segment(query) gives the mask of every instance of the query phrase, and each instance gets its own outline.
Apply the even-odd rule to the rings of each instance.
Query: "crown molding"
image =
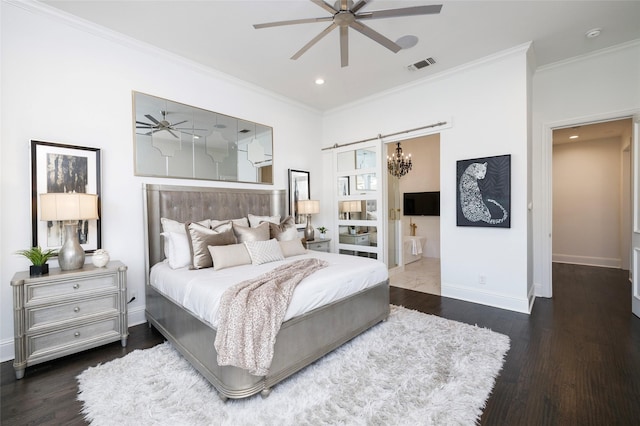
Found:
[[[222,80],[269,97],[315,114],[321,115],[322,111],[277,93],[210,67],[205,66],[199,63],[150,44],[122,34],[61,10],[35,0],[1,0],[6,4],[17,7],[34,14],[50,18],[84,32],[131,49],[148,54],[152,54],[210,77]]]
[[[571,64],[583,61],[592,58],[608,54],[614,52],[624,50],[638,46],[640,46],[640,39],[637,39],[619,44],[584,54],[565,59],[560,61],[545,65],[536,68],[536,72],[543,72]]]

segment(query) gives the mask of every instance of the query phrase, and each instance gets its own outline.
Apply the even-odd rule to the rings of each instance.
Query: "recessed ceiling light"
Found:
[[[572,135],[568,137],[570,138],[568,139],[576,139],[580,137],[577,135]]]
[[[325,82],[325,80],[321,78],[317,78],[315,81],[315,84],[318,85],[323,85]]]
[[[586,32],[585,36],[588,38],[594,38],[598,37],[601,33],[601,28],[595,28]]]

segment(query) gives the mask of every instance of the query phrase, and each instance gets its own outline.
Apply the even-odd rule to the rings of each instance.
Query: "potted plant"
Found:
[[[30,267],[30,276],[38,276],[48,274],[49,270],[49,266],[46,262],[52,257],[57,255],[56,251],[51,249],[44,251],[38,246],[25,250],[20,250],[15,253],[21,255],[25,257],[30,260],[32,264]]]
[[[316,228],[320,233],[320,237],[321,239],[325,239],[326,235],[326,233],[328,230],[326,227],[322,226]]]

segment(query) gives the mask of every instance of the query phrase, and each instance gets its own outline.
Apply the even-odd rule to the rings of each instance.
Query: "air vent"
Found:
[[[406,68],[413,71],[422,69],[431,65],[435,64],[437,62],[431,57],[428,58],[423,60],[422,60],[410,65]]]
[[[251,131],[247,129],[243,129],[238,132],[240,133],[244,133],[242,134],[247,133]]]

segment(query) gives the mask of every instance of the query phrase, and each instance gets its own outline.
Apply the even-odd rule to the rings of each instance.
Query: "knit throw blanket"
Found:
[[[328,262],[317,259],[302,259],[276,268],[256,278],[239,283],[228,289],[223,294],[218,312],[218,326],[215,342],[218,364],[235,366],[248,370],[251,375],[263,376],[268,373],[273,356],[275,341],[295,288],[299,282],[316,271],[328,266]]]

